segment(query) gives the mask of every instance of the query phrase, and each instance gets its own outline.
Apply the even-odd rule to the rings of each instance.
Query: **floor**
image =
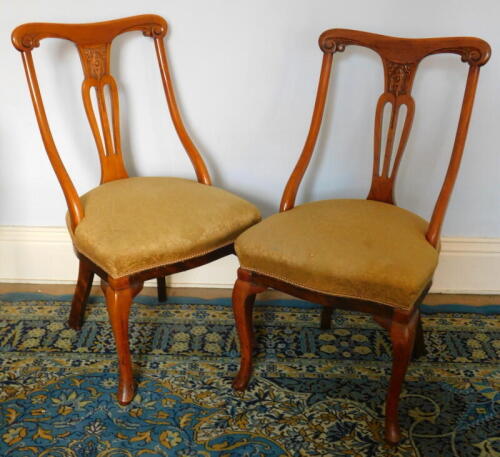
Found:
[[[499,427],[494,404],[500,398],[498,376],[499,316],[486,313],[430,313],[423,316],[427,354],[410,364],[400,406],[403,440],[397,448],[389,448],[383,441],[383,406],[391,364],[391,348],[386,331],[362,313],[337,312],[331,330],[320,330],[318,310],[308,307],[256,306],[255,373],[245,394],[235,393],[230,385],[240,362],[232,312],[226,303],[218,305],[211,297],[229,296],[230,290],[196,289],[172,289],[171,295],[207,297],[207,304],[196,300],[163,306],[149,306],[157,300],[137,300],[129,326],[139,390],[132,404],[124,408],[116,402],[116,355],[105,305],[100,300],[92,301],[85,324],[79,333],[67,328],[69,300],[0,300],[0,456],[83,455],[211,456],[312,457],[355,456],[430,457],[452,456],[471,457],[496,455]],[[71,294],[72,286],[1,285],[0,292],[18,291]],[[500,297],[442,296],[430,296],[429,302],[500,303]],[[144,292],[155,295],[154,287]],[[280,297],[272,291],[267,297]]]
[[[474,306],[478,306],[496,304],[500,304],[500,295],[447,294],[429,294],[424,301],[425,304],[465,304]],[[74,290],[74,285],[66,284],[34,284],[12,283],[0,283],[0,294],[14,292],[34,292],[58,295],[63,294],[72,294]],[[169,296],[182,296],[195,297],[207,299],[227,297],[231,297],[231,289],[215,288],[197,288],[177,287],[168,289]],[[288,295],[277,291],[267,291],[259,295],[259,298],[264,299],[288,298]],[[152,296],[156,295],[156,288],[152,287],[145,287],[140,294]],[[92,290],[92,295],[101,295],[102,293],[99,286],[94,286]]]

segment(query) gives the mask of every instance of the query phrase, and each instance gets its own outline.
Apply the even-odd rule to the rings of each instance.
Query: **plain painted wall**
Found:
[[[187,126],[207,162],[215,184],[235,192],[256,203],[266,216],[277,210],[283,186],[301,150],[309,125],[321,62],[317,38],[327,28],[344,27],[391,35],[416,37],[474,35],[489,41],[494,55],[482,72],[463,163],[444,227],[444,236],[500,237],[500,161],[499,156],[500,104],[500,60],[495,52],[500,48],[500,4],[494,0],[476,2],[453,0],[411,2],[398,0],[357,1],[309,0],[144,0],[140,2],[129,0],[71,2],[67,0],[0,0],[0,51],[1,73],[0,96],[0,225],[64,226],[65,203],[44,151],[30,101],[20,57],[10,43],[10,32],[16,25],[30,21],[91,22],[150,12],[164,16],[171,26],[165,39],[178,99]],[[382,70],[375,53],[352,46],[345,53],[336,55],[326,115],[315,155],[301,189],[299,201],[336,197],[364,197],[368,190],[372,164],[374,104],[382,91]],[[120,88],[122,136],[127,165],[131,175],[170,175],[194,177],[194,173],[171,124],[164,99],[152,42],[137,32],[119,38],[113,48],[112,69]],[[413,90],[417,108],[412,134],[401,166],[396,196],[399,204],[429,218],[449,158],[468,67],[455,55],[427,58],[421,65]],[[72,43],[47,39],[33,54],[55,140],[81,194],[98,183],[99,172],[97,155],[80,98],[81,67]]]

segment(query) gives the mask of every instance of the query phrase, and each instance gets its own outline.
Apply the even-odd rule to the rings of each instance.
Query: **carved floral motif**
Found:
[[[89,75],[89,76],[98,80],[104,75],[106,68],[106,62],[107,52],[106,45],[99,45],[94,47],[87,47],[83,48],[82,52],[85,59],[85,65],[86,71]]]
[[[388,92],[392,93],[397,96],[398,95],[407,93],[409,88],[409,84],[411,77],[411,64],[404,64],[389,62],[387,66],[388,76]]]

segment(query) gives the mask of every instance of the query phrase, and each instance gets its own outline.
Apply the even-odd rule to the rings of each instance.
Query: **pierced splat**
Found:
[[[98,151],[101,164],[101,183],[123,178],[128,176],[124,165],[121,147],[119,117],[119,103],[117,85],[110,73],[110,57],[111,43],[92,45],[79,45],[78,48],[85,76],[82,86],[82,94],[85,110],[91,127]],[[107,104],[106,90],[109,91],[111,106]],[[92,101],[94,95],[96,100],[97,114]]]
[[[417,66],[417,63],[397,63],[389,61],[384,61],[385,85],[385,91],[379,98],[376,109],[374,136],[374,157],[372,183],[368,199],[394,203],[393,189],[399,166],[410,133],[415,111],[415,104],[411,94],[411,89]],[[391,109],[385,144],[382,144],[382,134],[384,111],[388,104]],[[400,138],[396,138],[399,122],[402,126]],[[406,107],[404,118],[400,120],[402,107]],[[383,156],[380,154],[384,151]]]

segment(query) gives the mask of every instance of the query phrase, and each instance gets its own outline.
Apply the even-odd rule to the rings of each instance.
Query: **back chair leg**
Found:
[[[87,263],[80,260],[79,265],[79,270],[77,282],[73,296],[70,314],[68,321],[68,325],[75,330],[80,330],[83,323],[83,319],[89,295],[91,290],[94,274]]]
[[[421,320],[421,316],[419,316],[416,328],[415,343],[412,358],[415,359],[426,355],[427,353],[425,345],[422,322]]]
[[[238,335],[240,343],[241,358],[239,371],[232,384],[234,389],[243,392],[246,388],[250,379],[252,368],[252,354],[255,343],[252,320],[253,320],[253,307],[255,300],[256,294],[266,289],[259,287],[249,282],[239,279],[237,279],[234,286],[232,298],[234,316]]]
[[[334,308],[329,306],[323,306],[321,310],[320,329],[324,330],[328,330],[331,329],[332,323],[332,317],[334,312]]]
[[[395,444],[399,442],[401,435],[398,417],[398,411],[399,399],[408,365],[412,357],[414,346],[417,327],[419,320],[419,312],[417,307],[411,315],[395,310],[390,327],[390,337],[392,342],[393,352],[393,358],[392,371],[386,400],[385,423],[385,438],[388,443]]]
[[[132,369],[132,363],[129,346],[128,333],[129,313],[133,297],[142,289],[142,283],[140,286],[116,290],[102,280],[102,288],[105,295],[109,318],[115,339],[119,365],[119,384],[117,396],[118,402],[122,405],[129,404],[133,399],[135,392],[135,386]]]
[[[167,299],[166,278],[163,276],[157,278],[157,288],[158,300],[159,302],[163,302],[167,301]]]

